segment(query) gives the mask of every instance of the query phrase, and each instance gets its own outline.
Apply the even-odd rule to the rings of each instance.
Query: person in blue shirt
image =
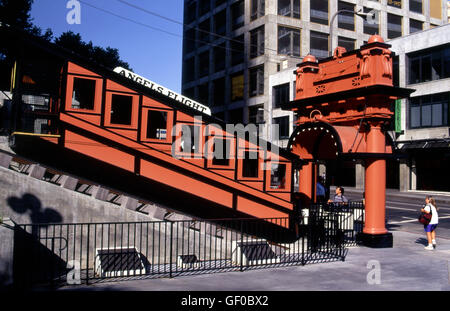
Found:
[[[318,203],[322,203],[325,202],[325,198],[326,192],[325,188],[323,184],[323,178],[321,177],[319,177],[316,186],[316,195],[317,201]]]

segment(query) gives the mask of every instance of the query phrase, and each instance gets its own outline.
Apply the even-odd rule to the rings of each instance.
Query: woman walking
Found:
[[[426,204],[426,206],[420,211],[427,213],[431,213],[432,215],[430,223],[428,225],[424,225],[424,229],[426,233],[428,242],[428,246],[425,247],[426,250],[433,250],[436,246],[436,228],[438,224],[438,216],[436,204],[434,198],[431,196],[427,196],[425,200]]]

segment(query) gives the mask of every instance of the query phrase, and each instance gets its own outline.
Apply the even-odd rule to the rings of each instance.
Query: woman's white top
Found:
[[[429,224],[438,224],[438,214],[435,206],[430,203],[424,207],[424,209],[425,211],[430,212],[430,208],[431,208],[432,216],[431,220]]]

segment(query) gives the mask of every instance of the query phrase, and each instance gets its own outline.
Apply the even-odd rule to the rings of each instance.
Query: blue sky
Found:
[[[85,42],[92,41],[94,45],[105,47],[110,46],[118,49],[122,59],[130,64],[134,72],[175,91],[181,92],[182,33],[182,26],[148,14],[126,5],[116,0],[81,0],[83,1],[125,17],[150,26],[163,29],[179,36],[174,36],[139,25],[133,23],[93,8],[81,2],[81,23],[71,25],[67,23],[66,17],[70,10],[66,8],[68,0],[34,0],[31,14],[34,24],[44,29],[51,28],[55,36],[59,36],[63,32],[71,30],[76,33],[80,33]],[[183,0],[125,0],[128,2],[171,19],[183,22]]]

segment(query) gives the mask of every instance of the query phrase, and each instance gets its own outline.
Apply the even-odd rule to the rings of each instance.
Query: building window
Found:
[[[450,45],[440,47],[433,49],[412,53],[407,55],[409,60],[409,83],[411,84],[425,82],[433,80],[437,80],[446,78],[450,78]]]
[[[185,60],[183,68],[184,81],[189,82],[195,80],[195,56]]]
[[[311,30],[310,35],[310,53],[318,58],[324,58],[328,57],[328,41],[329,35],[325,33],[316,32]]]
[[[244,26],[245,20],[245,4],[244,0],[242,0],[232,4],[231,9],[232,29],[233,30],[237,29],[243,26]]]
[[[180,152],[189,153],[193,154],[194,153],[199,153],[200,151],[200,127],[191,125],[182,124],[181,127],[181,133]]]
[[[390,6],[398,8],[402,8],[402,1],[400,0],[387,0],[387,5]]]
[[[278,15],[290,17],[295,18],[300,18],[300,0],[278,0]]]
[[[217,72],[225,69],[226,61],[226,44],[225,42],[215,47],[214,50],[214,66],[215,72]]]
[[[243,108],[238,108],[229,111],[229,116],[228,121],[232,123],[233,124],[242,124],[243,122]]]
[[[356,41],[355,39],[352,39],[344,37],[339,36],[338,39],[338,46],[344,47],[347,51],[351,51],[355,49],[355,45]]]
[[[208,19],[199,24],[199,26],[197,30],[198,35],[197,37],[199,42],[198,43],[198,47],[204,46],[206,44],[210,42],[210,20]]]
[[[283,117],[274,118],[273,121],[274,128],[273,129],[273,136],[272,134],[273,140],[289,139],[289,116],[285,116]],[[276,132],[275,127],[278,126],[278,133],[279,137],[276,137]]]
[[[278,26],[278,54],[284,54],[292,56],[300,57],[300,30],[281,26]]]
[[[248,107],[248,111],[249,119],[248,117],[249,123],[250,124],[263,124],[264,122],[264,110],[263,105],[254,105],[256,106],[252,106]]]
[[[72,103],[71,108],[76,109],[80,109],[93,110],[94,108],[95,96],[96,80],[86,79],[74,77],[73,82],[73,86]]]
[[[230,140],[228,139],[222,139],[214,138],[213,153],[212,165],[228,166],[229,165],[230,153]]]
[[[152,110],[148,110],[147,115],[147,127],[146,138],[150,139],[154,139],[165,140],[167,137],[167,119],[168,113],[164,111]]]
[[[389,14],[389,12],[387,16],[388,26],[388,38],[390,39],[402,36],[402,17],[397,15]]]
[[[244,35],[240,35],[240,36],[235,38],[230,42],[231,48],[231,62],[233,66],[242,63],[244,60],[245,49],[244,46]]]
[[[355,14],[343,12],[338,15],[338,27],[340,28],[349,30],[354,31],[355,27]],[[339,1],[338,4],[338,10],[346,10],[354,12],[355,10],[355,5],[347,2]]]
[[[185,53],[189,53],[194,51],[196,46],[196,40],[195,36],[196,34],[196,30],[194,29],[190,29],[185,32],[184,41]]]
[[[261,95],[265,94],[264,93],[264,65],[263,65],[249,69],[249,96],[251,97]]]
[[[409,0],[409,5],[410,11],[415,12],[422,14],[423,13],[423,9],[422,0]]]
[[[231,100],[233,101],[242,100],[244,97],[244,76],[243,72],[238,74],[231,77]]]
[[[279,108],[282,103],[286,103],[289,102],[289,97],[290,83],[286,83],[281,85],[275,86],[273,88],[273,108]]]
[[[258,156],[258,152],[255,152],[245,151],[244,156],[244,158],[242,162],[243,166],[242,167],[242,177],[258,178],[259,174],[259,169],[258,167],[259,163]]]
[[[364,34],[372,35],[379,34],[379,13],[378,16],[378,20],[374,21],[371,23],[368,22],[367,18],[364,19],[363,26],[363,30]],[[363,11],[364,13],[368,13],[372,11],[374,9],[364,7]]]
[[[226,3],[226,0],[215,0],[215,7],[217,7],[224,3]]]
[[[258,27],[260,28],[255,29],[250,32],[250,58],[254,58],[264,54],[264,43],[265,45],[264,38],[265,35],[264,26]]]
[[[214,18],[214,30],[215,34],[222,36],[226,34],[226,10],[222,10],[222,11],[215,15]]]
[[[214,100],[213,105],[216,106],[220,106],[224,104],[225,102],[225,78],[219,78],[213,82],[214,92],[213,91]]]
[[[410,20],[410,33],[418,32],[423,30],[423,22],[411,19]]]
[[[131,125],[132,118],[133,98],[132,96],[121,95],[117,94],[112,94],[111,105],[111,114],[110,123],[113,124],[127,125]]]
[[[209,51],[206,51],[198,56],[199,60],[198,62],[199,66],[198,71],[199,77],[201,77],[205,76],[209,74],[209,66],[210,62],[209,57]]]
[[[271,163],[271,171],[270,188],[273,189],[285,189],[286,187],[286,164],[275,163]]]
[[[410,118],[409,122],[410,128],[438,127],[441,126],[449,126],[449,112],[450,92],[442,93],[418,97],[412,98],[409,101],[410,107]]]
[[[317,23],[325,25],[328,25],[328,0],[313,0],[315,1],[310,1],[310,18],[311,22]]]
[[[210,0],[199,0],[199,10],[200,16],[210,11]]]
[[[189,23],[193,22],[196,18],[197,2],[193,1],[189,3],[185,6],[187,7],[185,11],[185,23]]]
[[[205,103],[203,104],[208,105],[209,103],[209,86],[207,81],[206,83],[202,84],[197,87],[198,93],[198,94],[197,98],[200,103]]]
[[[265,0],[251,0],[251,19],[252,21],[265,15]]]

